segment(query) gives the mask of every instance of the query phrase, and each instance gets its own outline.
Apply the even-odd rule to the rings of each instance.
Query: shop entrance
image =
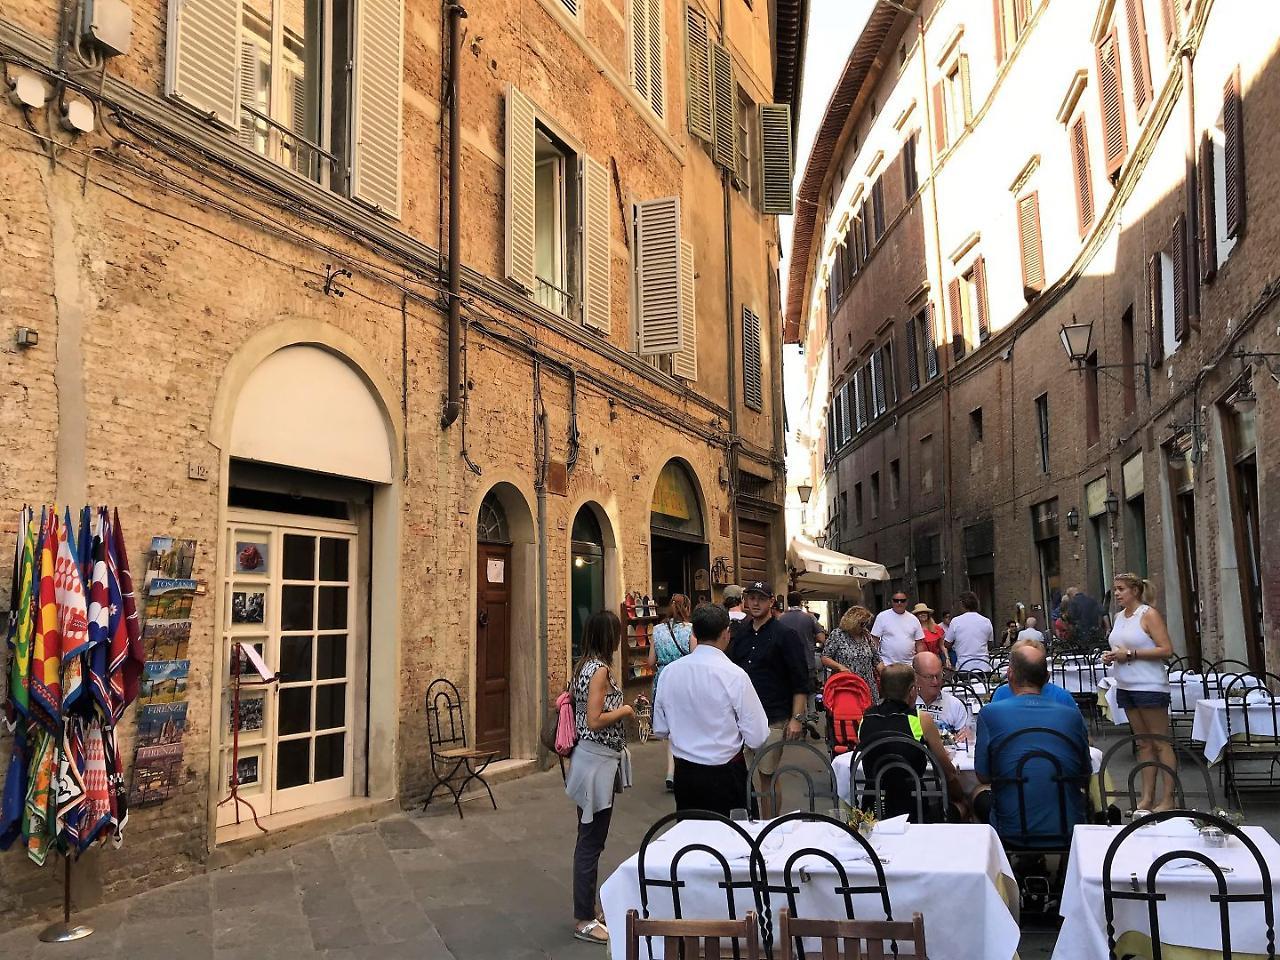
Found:
[[[582,655],[582,638],[586,621],[592,614],[605,608],[604,539],[601,526],[592,508],[585,504],[579,510],[574,520],[571,532],[571,636],[572,642],[570,663],[576,663]]]
[[[673,594],[682,593],[690,597],[694,605],[703,600],[711,600],[709,574],[709,548],[706,543],[702,510],[692,474],[684,464],[673,459],[664,466],[655,489],[651,505],[651,580],[654,600],[664,606]]]

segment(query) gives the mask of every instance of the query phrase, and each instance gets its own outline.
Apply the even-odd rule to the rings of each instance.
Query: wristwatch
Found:
[[[795,714],[790,720],[803,724],[805,720],[805,714]]]

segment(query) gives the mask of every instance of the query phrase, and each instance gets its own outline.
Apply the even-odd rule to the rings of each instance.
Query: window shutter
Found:
[[[863,261],[869,258],[873,244],[873,214],[869,199],[861,203],[860,226],[861,230],[860,235]]]
[[[1038,194],[1034,192],[1018,200],[1018,219],[1024,293],[1025,299],[1030,300],[1045,287],[1045,275],[1043,260],[1042,241],[1038,203]]]
[[[718,43],[712,46],[712,98],[714,141],[713,146],[713,160],[732,173],[736,173],[737,140],[736,121],[736,83],[732,57],[727,49]]]
[[[675,354],[683,348],[682,298],[680,289],[681,273],[681,208],[679,196],[637,202],[636,207],[636,265],[637,312],[639,320],[639,355]]]
[[[583,192],[583,278],[582,323],[607,335],[611,328],[611,188],[610,177],[604,166],[589,156],[584,156],[582,166]]]
[[[1163,327],[1162,280],[1160,255],[1158,251],[1149,258],[1147,267],[1148,293],[1148,329],[1150,362],[1155,366],[1163,361]]]
[[[1079,228],[1081,236],[1087,234],[1094,221],[1094,206],[1085,117],[1082,112],[1072,127],[1071,138],[1071,148]]]
[[[940,369],[937,345],[936,324],[936,311],[933,303],[928,303],[925,318],[926,354],[926,377],[931,380],[939,375]]]
[[[646,102],[650,102],[649,69],[648,57],[649,45],[648,35],[650,22],[647,14],[648,0],[631,0],[632,77],[633,85],[638,95]]]
[[[919,389],[920,383],[919,363],[916,331],[917,317],[911,317],[905,321],[903,331],[905,341],[904,346],[906,357],[908,376],[909,389],[913,392]]]
[[[1217,258],[1214,152],[1213,142],[1207,131],[1202,137],[1199,150],[1198,166],[1199,216],[1200,225],[1199,248],[1200,280],[1204,283],[1210,282],[1216,274]]]
[[[965,354],[964,318],[962,310],[961,295],[961,288],[959,279],[953,279],[948,286],[948,308],[951,328],[953,360],[960,360]]]
[[[1122,166],[1126,155],[1126,130],[1119,56],[1116,29],[1114,24],[1110,31],[1099,43],[1096,50],[1105,167],[1108,176],[1114,176]]]
[[[697,318],[696,313],[694,248],[690,242],[682,240],[680,245],[681,249],[681,273],[680,280],[681,314],[683,330],[683,345],[673,358],[673,369],[676,376],[691,381],[697,381]]]
[[[1151,92],[1151,82],[1148,43],[1143,6],[1143,0],[1126,0],[1127,23],[1133,84],[1133,98],[1136,111],[1140,114],[1150,100]]]
[[[761,104],[758,108],[760,132],[762,175],[762,194],[761,211],[766,214],[789,215],[794,212],[792,194],[793,160],[791,134],[791,110],[789,104]]]
[[[935,152],[940,154],[946,149],[947,141],[944,101],[944,90],[942,81],[933,85],[932,91],[933,133]]]
[[[290,106],[289,129],[300,138],[308,139],[308,122],[307,91],[304,78],[295,71],[286,72],[288,94]],[[294,171],[304,176],[310,176],[312,165],[315,161],[310,151],[300,143],[291,143],[286,139],[290,155],[290,165]]]
[[[744,403],[749,407],[758,411],[762,410],[761,331],[760,318],[744,304],[742,310]]]
[[[1185,215],[1179,214],[1175,220],[1171,242],[1173,266],[1174,311],[1173,326],[1174,338],[1180,343],[1184,341],[1188,332],[1187,248],[1186,223]]]
[[[665,80],[663,68],[663,47],[662,0],[647,0],[647,9],[648,27],[646,33],[648,48],[648,58],[649,102],[658,118],[665,117]]]
[[[996,63],[1001,65],[1004,61],[1006,55],[1005,36],[1004,0],[993,0],[993,13]]]
[[[961,54],[958,58],[959,81],[961,85],[962,100],[964,113],[963,122],[966,127],[971,122],[973,115],[968,54]]]
[[[909,201],[919,189],[919,178],[917,165],[918,139],[918,130],[904,141],[902,155],[904,187],[905,198]]]
[[[980,256],[973,263],[973,280],[976,305],[978,340],[979,344],[984,343],[990,338],[990,326],[987,281],[985,269],[985,258]]]
[[[874,217],[874,235],[876,243],[884,235],[886,224],[882,179],[878,178],[872,185],[871,194],[872,209]]]
[[[686,6],[686,51],[688,99],[688,124],[690,133],[708,142],[713,140],[711,77],[711,44],[707,18],[703,13],[692,6]]]
[[[241,0],[171,0],[168,4],[168,21],[165,93],[227,129],[237,129],[239,125],[238,88],[239,31],[241,18]]]
[[[506,277],[531,294],[536,289],[535,242],[535,189],[536,111],[533,103],[513,86],[508,86],[506,95],[505,166],[505,215],[506,219],[505,258]]]
[[[888,341],[879,349],[882,356],[882,369],[885,395],[889,403],[896,403],[898,397],[896,372],[894,366],[894,353],[892,341]]]
[[[401,209],[401,157],[402,135],[401,92],[403,69],[403,0],[359,0],[356,6],[355,55],[353,106],[353,124],[352,197],[398,219]]]
[[[841,442],[846,443],[852,439],[853,433],[849,391],[850,391],[850,382],[846,382],[840,389],[841,403],[840,409],[841,417]]]
[[[865,376],[866,368],[860,368],[855,371],[853,382],[854,386],[857,428],[860,431],[866,427],[869,421],[867,407],[867,396],[865,386]]]
[[[245,106],[261,110],[257,96],[258,88],[259,53],[257,43],[251,39],[241,39],[240,44],[239,79],[239,115],[238,138],[241,143],[250,149],[256,149],[256,137],[260,121],[244,113]],[[180,5],[180,0],[174,0]]]
[[[1240,235],[1245,225],[1246,202],[1245,161],[1243,137],[1242,99],[1238,68],[1227,81],[1224,92],[1224,152],[1225,156],[1224,175],[1226,232],[1228,237],[1233,238]]]
[[[1178,25],[1178,15],[1174,0],[1160,0],[1162,21],[1165,45],[1167,50],[1171,48],[1177,35]]]
[[[828,459],[832,458],[835,452],[838,440],[835,429],[836,418],[835,417],[835,405],[834,398],[827,411],[827,441],[826,446]]]

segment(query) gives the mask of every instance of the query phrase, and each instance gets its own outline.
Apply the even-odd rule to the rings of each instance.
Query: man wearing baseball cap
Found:
[[[767,581],[754,581],[743,585],[743,602],[747,617],[733,625],[728,657],[746,671],[764,708],[770,727],[769,739],[758,749],[762,752],[781,740],[795,740],[803,738],[807,699],[811,689],[809,661],[801,637],[772,615],[773,590]],[[781,749],[771,752],[760,764],[761,817],[771,817],[774,813],[773,781],[781,753]]]

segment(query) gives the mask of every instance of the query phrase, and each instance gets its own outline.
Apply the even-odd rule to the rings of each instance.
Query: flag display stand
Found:
[[[52,943],[70,942],[86,938],[94,932],[92,927],[82,924],[71,922],[71,873],[72,863],[70,855],[64,857],[63,920],[51,924],[39,933],[38,938],[41,942]]]

